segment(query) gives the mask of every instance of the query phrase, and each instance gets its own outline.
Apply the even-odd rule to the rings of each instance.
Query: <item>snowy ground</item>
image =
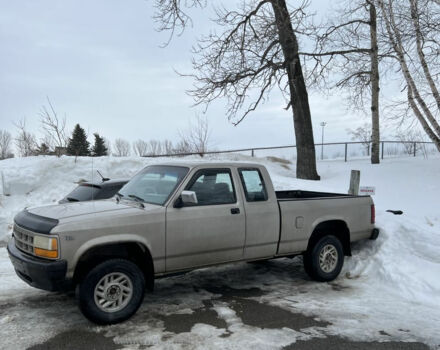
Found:
[[[320,182],[303,181],[293,178],[294,171],[270,160],[229,155],[214,159],[259,160],[268,167],[277,189],[298,188],[342,192],[347,192],[350,169],[361,169],[361,185],[371,185],[376,187],[377,226],[382,230],[378,241],[359,242],[353,249],[353,257],[347,258],[341,275],[335,282],[320,284],[308,280],[302,269],[301,258],[276,260],[263,264],[242,264],[198,270],[182,276],[159,280],[154,294],[146,296],[144,303],[136,316],[124,324],[107,327],[96,327],[85,321],[77,309],[73,297],[40,291],[27,286],[17,278],[9,262],[5,248],[0,248],[0,348],[10,349],[25,348],[72,330],[88,331],[112,340],[118,347],[137,349],[146,347],[178,349],[183,348],[276,349],[306,340],[335,336],[342,336],[354,341],[405,342],[421,342],[437,348],[440,342],[440,212],[437,205],[440,194],[440,158],[418,158],[386,159],[381,165],[371,166],[367,160],[345,162],[327,161],[319,163]],[[90,179],[93,173],[91,158],[80,158],[76,164],[72,158],[40,157],[0,161],[0,167],[13,195],[0,198],[0,241],[7,239],[14,214],[25,206],[36,205],[55,201],[75,187],[74,182],[82,178]],[[136,158],[102,158],[93,160],[93,169],[98,169],[109,177],[127,177],[152,161]],[[258,315],[249,316],[250,311],[260,310],[267,316],[275,309],[286,322],[257,322]],[[401,217],[385,213],[386,209],[400,209],[405,212]],[[293,315],[290,325],[289,315]]]

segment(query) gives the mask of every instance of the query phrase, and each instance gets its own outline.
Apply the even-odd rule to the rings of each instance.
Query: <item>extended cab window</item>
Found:
[[[229,169],[205,169],[197,172],[186,188],[186,190],[193,191],[197,194],[198,205],[211,205],[235,203],[236,201],[236,197],[231,175]]]
[[[262,201],[266,201],[268,198],[267,193],[263,179],[259,170],[257,169],[239,169],[240,176],[245,192],[246,200],[249,202]]]

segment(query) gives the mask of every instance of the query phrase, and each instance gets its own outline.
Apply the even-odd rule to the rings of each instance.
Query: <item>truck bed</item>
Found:
[[[307,248],[311,233],[321,222],[330,220],[346,226],[350,234],[350,240],[353,241],[369,237],[374,226],[371,220],[371,206],[373,203],[370,196],[360,196],[337,193],[318,192],[298,190],[289,190],[287,191],[276,191],[276,195],[279,206],[281,218],[281,232],[278,250],[278,255],[304,252]]]
[[[359,196],[338,193],[318,192],[314,191],[294,190],[288,190],[286,191],[275,191],[278,201],[296,200],[318,199],[323,198],[354,198]]]

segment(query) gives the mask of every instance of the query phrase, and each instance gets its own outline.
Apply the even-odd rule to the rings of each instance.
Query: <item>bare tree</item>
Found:
[[[25,157],[31,156],[36,153],[37,145],[36,139],[35,135],[27,131],[26,126],[26,121],[27,120],[23,119],[14,124],[18,130],[18,134],[15,138],[16,147],[20,156]]]
[[[417,153],[421,151],[424,157],[427,158],[428,154],[424,143],[418,143],[424,140],[423,136],[420,130],[414,129],[408,129],[406,130],[398,129],[395,136],[398,140],[402,142],[404,149],[406,154],[411,155],[415,152]]]
[[[151,140],[148,142],[142,140],[138,140],[133,143],[133,149],[136,155],[143,156],[147,155],[152,156],[158,156],[162,154],[172,154],[176,152],[171,141],[167,140],[161,141],[155,140]]]
[[[165,154],[172,154],[174,148],[172,142],[169,140],[164,140],[162,143],[162,152]]]
[[[209,122],[207,116],[196,116],[195,121],[191,122],[186,130],[180,131],[179,132],[180,139],[178,143],[176,148],[180,149],[181,153],[199,153],[202,157],[205,152],[207,152],[209,147],[211,130],[210,131]]]
[[[358,141],[362,143],[362,144],[365,148],[367,155],[369,155],[371,141],[372,139],[372,129],[370,124],[366,123],[361,126],[353,130],[351,129],[347,129],[348,134],[351,135],[351,139],[354,141]]]
[[[403,87],[406,91],[408,105],[426,133],[440,152],[440,125],[439,121],[440,105],[440,98],[438,90],[438,81],[440,74],[439,62],[440,52],[439,48],[440,36],[440,7],[437,2],[430,0],[377,0],[381,11],[389,45],[393,51],[404,79]]]
[[[10,158],[11,154],[12,154],[11,150],[12,138],[11,134],[8,131],[4,130],[0,130],[0,160],[8,158]]]
[[[143,156],[147,155],[148,151],[148,143],[145,141],[139,139],[133,143],[133,150],[135,154],[139,156]]]
[[[298,178],[318,180],[312,125],[307,91],[298,54],[298,35],[308,34],[307,22],[308,17],[305,12],[306,1],[289,10],[285,0],[249,0],[244,2],[235,10],[228,10],[224,7],[217,9],[215,22],[222,30],[221,34],[212,33],[201,38],[195,48],[193,62],[195,85],[190,94],[194,97],[196,104],[202,104],[208,107],[211,102],[221,97],[226,97],[228,101],[227,117],[236,125],[265,102],[274,87],[278,87],[286,99],[287,109],[292,108],[293,119],[297,149],[297,165],[296,170]],[[159,30],[183,30],[190,21],[189,16],[184,12],[184,8],[203,5],[203,1],[155,0],[157,10],[156,19],[160,24]]]
[[[177,35],[181,35],[188,24],[192,25],[192,20],[187,11],[187,9],[196,8],[205,8],[208,0],[155,0],[155,5],[156,11],[154,15],[154,20],[159,24],[158,31],[169,31],[170,35],[169,39],[163,46],[167,46],[177,30]]]
[[[178,154],[182,154],[191,153],[193,152],[192,147],[188,140],[185,138],[183,139],[181,138],[174,147],[173,149],[173,153]]]
[[[57,156],[61,156],[60,149],[67,147],[68,141],[68,137],[66,131],[66,118],[59,118],[57,113],[54,108],[48,96],[47,98],[48,107],[42,106],[39,114],[42,127],[45,136],[44,139],[44,143],[51,148],[55,150]]]
[[[123,139],[119,138],[115,140],[114,145],[114,151],[113,155],[117,157],[125,157],[130,155],[130,146],[129,142]]]
[[[156,156],[161,154],[162,152],[161,142],[157,140],[150,140],[148,143],[148,150],[147,154],[149,155]]]
[[[311,59],[311,68],[308,77],[313,84],[323,84],[327,92],[337,89],[343,89],[348,92],[350,106],[356,110],[364,110],[366,99],[370,102],[372,134],[371,141],[371,162],[375,164],[380,162],[379,151],[380,140],[379,105],[379,63],[386,63],[391,56],[388,50],[384,50],[378,31],[377,0],[358,0],[348,1],[342,2],[340,7],[332,16],[328,23],[323,26],[324,31],[317,35],[315,53],[299,53]],[[382,74],[387,71],[388,65],[382,68]]]

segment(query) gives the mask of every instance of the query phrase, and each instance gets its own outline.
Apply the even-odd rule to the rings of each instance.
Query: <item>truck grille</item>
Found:
[[[34,255],[34,233],[16,225],[14,225],[13,231],[13,235],[15,239],[15,244],[18,249],[24,252],[29,254]]]

